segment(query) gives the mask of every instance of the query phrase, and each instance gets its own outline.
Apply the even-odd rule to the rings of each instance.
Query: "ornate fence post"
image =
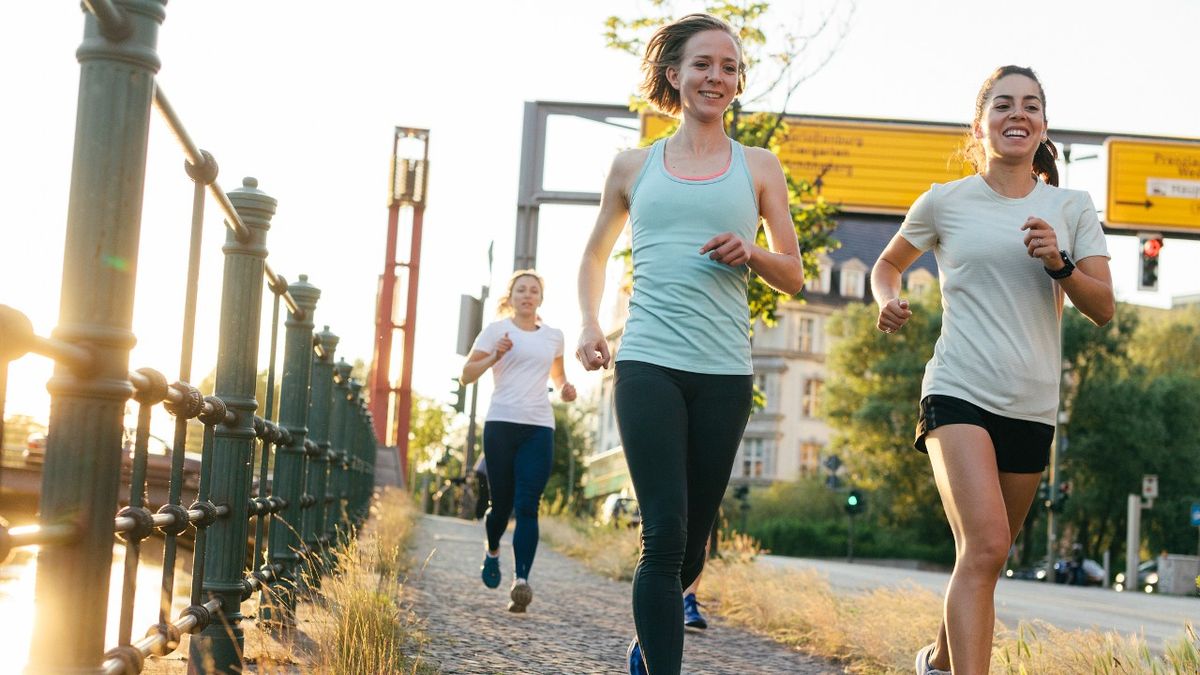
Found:
[[[223,250],[225,255],[215,393],[237,417],[233,425],[217,425],[212,450],[210,499],[217,507],[228,506],[229,513],[209,526],[204,561],[203,591],[210,597],[219,597],[222,605],[212,623],[190,641],[188,673],[240,673],[244,639],[240,625],[243,594],[243,572],[246,559],[251,462],[255,440],[254,413],[257,407],[255,396],[264,269],[267,252],[266,237],[277,201],[257,189],[257,180],[246,177],[242,187],[227,194],[250,233],[243,242],[230,229]]]
[[[359,508],[361,521],[365,523],[370,513],[370,505],[373,497],[374,489],[373,455],[375,446],[373,428],[374,430],[373,419],[368,405],[364,404],[363,421],[363,431],[360,455],[361,460],[360,467],[362,474],[360,481]]]
[[[329,542],[325,532],[325,514],[327,504],[330,442],[329,437],[333,384],[334,357],[339,338],[326,327],[313,338],[319,351],[312,355],[311,388],[309,418],[309,436],[316,447],[310,461],[306,481],[305,492],[312,497],[312,506],[304,513],[302,534],[310,565],[307,582],[313,587],[319,587],[325,552]]]
[[[354,497],[358,483],[358,454],[363,405],[362,394],[363,382],[352,379],[350,383],[350,395],[345,422],[346,426],[344,456],[345,471],[341,488],[340,497],[343,513],[343,523],[347,536],[357,528],[358,523]]]
[[[269,562],[276,570],[276,582],[262,590],[260,617],[271,624],[289,628],[295,624],[295,590],[300,558],[302,515],[306,462],[305,441],[307,437],[313,338],[313,315],[320,293],[319,289],[307,283],[307,277],[301,274],[299,282],[291,284],[288,289],[302,313],[301,317],[289,311],[286,323],[284,358],[279,415],[279,424],[289,431],[291,444],[277,446],[272,483],[272,494],[286,500],[286,506],[273,517],[269,532]]]
[[[350,414],[348,402],[350,391],[350,373],[353,366],[340,359],[334,367],[336,375],[334,381],[330,422],[331,437],[330,466],[327,487],[328,500],[326,504],[325,522],[326,534],[332,547],[339,545],[344,515],[342,504],[340,499],[345,471],[344,463],[346,443],[346,428],[345,419]],[[333,559],[326,559],[332,564]]]
[[[68,208],[59,322],[53,337],[89,347],[93,355],[90,368],[71,368],[59,363],[48,385],[52,400],[40,509],[42,524],[73,523],[80,531],[74,543],[44,547],[39,554],[36,587],[37,606],[29,673],[102,673],[115,514],[118,501],[124,407],[133,390],[128,378],[129,352],[135,341],[131,329],[149,123],[155,76],[160,64],[156,49],[158,30],[164,18],[164,0],[120,0],[117,15],[104,22],[86,13],[83,41],[76,53],[81,66],[73,161]],[[72,626],[68,640],[62,628]]]

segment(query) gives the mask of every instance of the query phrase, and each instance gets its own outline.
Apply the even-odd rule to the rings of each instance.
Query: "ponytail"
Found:
[[[1053,142],[1048,139],[1039,144],[1033,159],[1033,173],[1038,176],[1047,184],[1057,187],[1060,183],[1056,161],[1059,155],[1058,151]]]

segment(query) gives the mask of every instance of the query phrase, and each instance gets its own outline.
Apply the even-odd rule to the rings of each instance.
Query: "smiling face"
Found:
[[[733,37],[723,30],[705,30],[694,35],[687,40],[679,65],[666,68],[667,80],[679,93],[681,111],[685,114],[696,117],[703,121],[719,119],[738,93],[740,68],[740,51]]]
[[[974,123],[974,135],[983,145],[988,159],[1003,159],[1030,163],[1041,142],[1046,140],[1047,125],[1044,108],[1044,93],[1036,80],[1022,74],[1011,74],[998,79],[993,85]]]

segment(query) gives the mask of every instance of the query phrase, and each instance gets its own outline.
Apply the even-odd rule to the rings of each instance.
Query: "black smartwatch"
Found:
[[[1065,265],[1056,272],[1044,267],[1045,272],[1053,279],[1060,280],[1069,277],[1073,272],[1076,267],[1065,250],[1059,250],[1060,256]]]

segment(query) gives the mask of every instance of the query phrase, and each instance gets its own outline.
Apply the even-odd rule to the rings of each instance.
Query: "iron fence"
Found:
[[[217,160],[193,141],[155,78],[157,30],[164,18],[165,0],[85,0],[84,39],[77,53],[81,71],[59,324],[51,337],[36,336],[28,319],[17,310],[0,305],[0,366],[31,351],[55,360],[38,525],[12,528],[0,520],[0,561],[16,548],[39,545],[36,590],[37,608],[29,670],[38,673],[138,673],[148,656],[169,654],[190,633],[189,672],[242,673],[242,604],[258,593],[258,619],[274,629],[292,627],[300,591],[317,586],[332,564],[331,546],[365,521],[372,493],[376,442],[361,388],[345,360],[334,362],[338,338],[326,328],[314,333],[313,317],[321,292],[303,275],[290,284],[266,263],[266,238],[277,203],[250,178],[228,193],[219,186]],[[129,369],[135,277],[151,108],[157,109],[184,150],[186,174],[194,184],[179,375],[174,383],[156,369]],[[215,392],[205,397],[191,382],[204,208],[210,197],[222,212],[226,226]],[[158,620],[141,635],[134,634],[133,602],[142,550],[154,534],[162,535],[163,559]],[[148,499],[149,427],[156,405],[175,417],[167,498],[155,511]],[[105,629],[114,535],[125,548],[121,611],[114,648],[105,649]],[[262,416],[255,395],[264,281],[273,298],[267,394]],[[181,536],[193,539],[192,583],[186,609],[171,617]],[[199,420],[204,430],[195,500],[185,507],[188,420]],[[286,305],[278,420],[270,419],[275,406],[276,350],[281,304]],[[130,399],[136,404],[137,423],[130,452],[122,444],[124,407]],[[124,472],[130,487],[124,500],[119,493]]]

